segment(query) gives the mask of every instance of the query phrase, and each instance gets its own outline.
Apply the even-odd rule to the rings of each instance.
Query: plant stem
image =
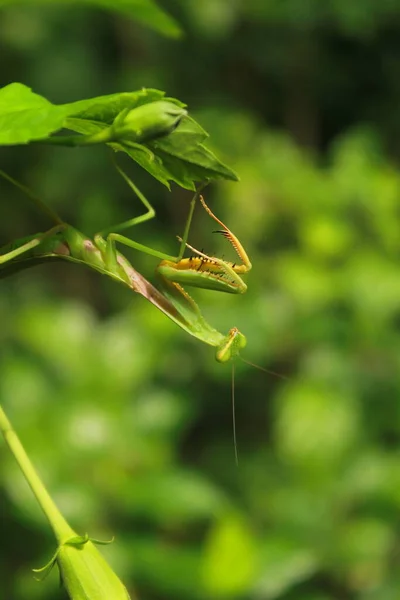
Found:
[[[0,407],[0,430],[10,450],[17,462],[25,478],[50,524],[59,543],[61,544],[76,534],[69,525],[60,512],[50,496],[31,462],[10,422],[1,406]]]
[[[112,137],[110,134],[110,128],[107,127],[94,134],[88,135],[76,135],[70,136],[64,135],[52,136],[44,139],[34,140],[31,143],[58,145],[70,147],[74,147],[90,145],[111,142],[113,141]]]

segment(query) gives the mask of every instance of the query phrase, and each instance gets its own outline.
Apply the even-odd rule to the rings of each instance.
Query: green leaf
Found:
[[[159,90],[148,88],[144,88],[138,91],[117,93],[78,101],[64,105],[68,110],[68,114],[72,117],[86,121],[90,120],[110,125],[118,115],[124,110],[129,109],[133,109],[144,104],[157,101],[164,99],[173,102],[181,107],[185,107],[184,104],[175,99],[165,98],[165,93]]]
[[[271,532],[260,548],[259,556],[260,562],[260,571],[255,579],[254,588],[256,597],[268,599],[281,598],[285,592],[295,585],[309,578],[317,572],[320,565],[317,554],[307,547],[297,543],[294,539],[287,538],[285,535],[276,534]]]
[[[91,4],[98,5],[113,11],[117,11],[136,20],[166,36],[176,38],[181,37],[183,32],[177,22],[168,14],[163,10],[152,0],[85,0]]]
[[[223,596],[228,597],[235,597],[248,591],[251,586],[258,568],[257,559],[257,546],[256,541],[248,525],[239,515],[229,514],[218,522],[211,531],[205,550],[203,566],[203,577],[204,585],[209,597]]]
[[[42,4],[54,5],[57,1],[60,4],[87,4],[95,6],[119,13],[132,18],[168,37],[179,38],[182,34],[182,30],[176,21],[156,4],[153,0],[18,0],[19,4],[35,5]],[[10,4],[17,4],[16,0],[0,0],[0,7]]]
[[[13,83],[0,89],[0,144],[6,145],[11,144],[24,144],[34,140],[39,140],[62,128],[68,111],[67,106],[57,106],[52,104],[44,98],[32,92],[31,89],[19,83]]]
[[[207,179],[224,178],[237,181],[238,177],[234,172],[217,159],[215,155],[201,143],[209,136],[191,117],[184,118],[178,128],[170,135],[152,142],[148,145],[162,161],[164,165],[171,173],[172,179],[184,187],[189,187],[189,181],[193,179],[201,181]]]
[[[123,151],[159,181],[168,187],[170,180],[187,189],[194,190],[196,181],[213,180],[221,178],[238,181],[237,175],[217,158],[202,142],[209,136],[196,121],[190,117],[185,117],[174,131],[166,136],[145,144],[137,144],[133,147],[120,143],[110,144],[116,151]],[[68,106],[78,111],[66,120],[66,127],[76,132],[88,135],[96,134],[109,126],[120,111],[129,108],[134,108],[148,102],[156,101],[163,97],[163,93],[152,89],[138,92],[118,94],[78,102]],[[169,102],[174,102],[179,106],[186,106],[174,98],[166,98]]]
[[[175,98],[164,98],[164,92],[153,89],[144,89],[133,92],[126,92],[97,97],[57,106],[33,92],[21,83],[13,83],[0,90],[0,144],[19,144],[42,140],[49,143],[56,141],[62,143],[63,138],[51,138],[51,134],[65,128],[87,136],[100,133],[111,126],[122,111],[132,110],[143,105],[164,100],[183,108],[184,104]],[[237,181],[237,175],[217,158],[203,143],[209,135],[191,117],[183,117],[176,129],[167,135],[142,144],[130,143],[129,139],[116,143],[108,143],[115,151],[123,151],[159,181],[168,187],[170,180],[187,189],[194,190],[196,182],[221,178]]]
[[[99,131],[106,125],[110,125],[119,113],[125,109],[132,109],[147,103],[162,99],[166,95],[162,91],[151,89],[145,89],[134,92],[119,93],[82,100],[62,105],[54,105],[45,98],[35,93],[29,87],[17,82],[8,85],[0,89],[0,145],[23,144],[32,141],[43,139],[55,132],[68,126],[68,117],[74,117],[78,120],[100,122],[102,126],[89,131],[86,127],[72,129],[81,133],[91,133]],[[177,100],[169,99],[181,107],[185,106]]]

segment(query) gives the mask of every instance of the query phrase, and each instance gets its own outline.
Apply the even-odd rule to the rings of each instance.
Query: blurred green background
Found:
[[[92,8],[8,6],[0,11],[0,86],[19,80],[56,103],[154,86],[187,103],[192,114],[210,132],[212,149],[241,175],[241,182],[216,184],[207,190],[206,200],[242,241],[253,262],[247,295],[239,297],[198,290],[193,293],[209,322],[223,332],[236,325],[248,336],[247,359],[289,377],[286,381],[236,362],[236,408],[239,466],[235,466],[231,417],[231,369],[214,362],[214,351],[188,336],[143,299],[92,271],[65,263],[44,265],[2,281],[0,295],[0,399],[56,502],[76,530],[104,540],[116,535],[115,543],[102,549],[129,589],[141,600],[397,600],[400,596],[400,171],[400,6],[392,0],[337,1],[290,0],[165,0],[162,4],[187,32],[181,40],[168,39],[126,18]],[[1,149],[0,166],[32,188],[68,221],[89,234],[139,213],[140,204],[113,170],[106,150],[27,147]],[[17,467],[2,445],[0,460],[0,600],[65,599],[55,572],[42,584],[32,581],[31,568],[44,565],[54,552],[54,540]],[[124,167],[155,206],[158,217],[127,235],[173,255],[187,214],[190,193],[174,187],[171,193],[126,161]],[[0,243],[45,229],[48,224],[19,192],[1,181]],[[189,240],[198,247],[230,257],[226,240],[212,235],[213,225],[199,207]],[[154,258],[127,251],[134,266],[150,279],[156,265]]]

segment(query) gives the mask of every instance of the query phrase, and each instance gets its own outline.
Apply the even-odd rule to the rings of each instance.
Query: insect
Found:
[[[144,297],[189,334],[207,344],[216,347],[216,360],[224,364],[238,354],[246,345],[246,338],[235,326],[225,335],[213,328],[204,318],[195,302],[182,286],[187,285],[230,293],[243,293],[248,289],[240,276],[251,269],[251,263],[241,243],[223,222],[214,215],[198,191],[191,202],[183,236],[178,238],[180,245],[178,257],[170,256],[125,237],[117,232],[154,218],[155,211],[147,200],[123,171],[116,165],[119,172],[147,209],[145,213],[106,230],[90,238],[64,222],[27,188],[2,171],[0,175],[26,193],[34,203],[54,221],[55,225],[46,232],[20,239],[1,249],[0,260],[0,278],[33,265],[59,258],[88,266],[123,284]],[[187,241],[197,197],[211,218],[222,228],[215,232],[221,234],[231,243],[239,258],[239,263],[232,263],[204,253],[189,245]],[[156,270],[157,287],[144,278],[116,248],[116,242],[162,259]],[[190,258],[183,258],[186,246],[194,253]]]
[[[124,285],[144,297],[190,335],[209,345],[216,347],[216,360],[225,363],[237,356],[247,343],[245,336],[234,326],[225,336],[214,328],[204,319],[198,306],[185,289],[183,285],[242,295],[248,288],[240,276],[251,270],[251,263],[240,241],[220,219],[214,215],[200,194],[202,187],[197,191],[191,202],[183,236],[177,238],[180,242],[179,254],[175,257],[167,255],[121,235],[117,232],[149,220],[155,216],[155,211],[140,191],[116,163],[116,168],[146,208],[145,213],[96,235],[92,239],[66,223],[27,188],[0,170],[0,175],[25,193],[55,224],[52,228],[45,232],[17,240],[0,250],[0,278],[37,264],[62,259],[90,267]],[[214,256],[210,256],[188,244],[187,240],[196,202],[198,198],[206,212],[222,228],[216,231],[229,241],[239,258],[239,263],[229,262]],[[161,259],[156,271],[157,287],[144,278],[116,248],[117,242]],[[232,361],[232,390],[233,434],[236,463],[238,463],[236,438],[234,383],[234,365]],[[243,362],[286,380],[286,377],[263,368],[242,358]],[[182,258],[186,247],[194,254],[189,258]]]

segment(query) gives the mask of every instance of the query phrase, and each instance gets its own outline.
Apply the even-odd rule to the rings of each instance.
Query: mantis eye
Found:
[[[229,361],[231,359],[232,355],[231,349],[225,345],[224,345],[217,350],[216,355],[216,360],[221,363],[225,363]]]

